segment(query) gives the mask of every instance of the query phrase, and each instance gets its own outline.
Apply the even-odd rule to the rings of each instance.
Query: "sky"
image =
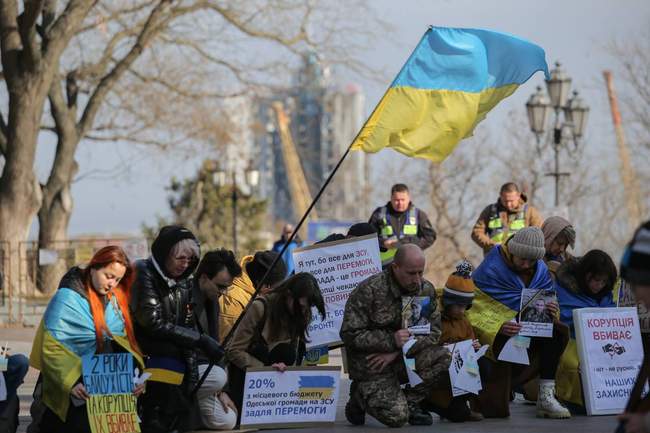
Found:
[[[605,46],[615,40],[623,42],[636,39],[650,25],[650,3],[646,0],[568,0],[523,1],[503,0],[481,1],[460,0],[454,1],[376,0],[370,2],[382,19],[390,23],[392,30],[388,32],[378,29],[376,38],[368,50],[360,54],[363,62],[382,70],[386,80],[385,84],[357,78],[344,71],[335,71],[339,82],[356,81],[366,93],[366,110],[369,114],[428,26],[465,27],[490,29],[510,33],[532,41],[545,49],[550,69],[557,59],[561,62],[591,109],[585,142],[592,154],[612,152],[615,142],[602,75],[604,69],[617,69]],[[173,175],[180,178],[193,174],[201,158],[184,155],[161,155],[151,151],[135,151],[127,144],[94,144],[80,146],[77,157],[81,167],[79,180],[73,185],[74,211],[69,228],[70,236],[93,234],[104,235],[140,235],[142,223],[154,226],[157,215],[168,215],[166,186]],[[537,85],[543,85],[543,74],[537,73],[513,95],[500,103],[479,127],[500,128],[506,120],[505,115],[511,110],[524,110],[524,104]],[[46,143],[38,149],[37,170],[42,180],[47,173],[54,144]],[[387,164],[399,164],[405,160],[388,150],[370,160],[383,170]],[[114,173],[113,168],[124,164],[127,160],[131,162],[129,171]],[[359,25],[369,25],[360,16]],[[97,176],[107,170],[109,174]],[[36,232],[34,224],[31,237]]]

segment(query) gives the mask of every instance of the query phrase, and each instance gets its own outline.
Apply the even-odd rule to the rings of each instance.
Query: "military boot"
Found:
[[[408,405],[409,412],[409,416],[408,421],[410,425],[418,426],[421,425],[425,426],[432,425],[433,419],[430,413],[425,410],[417,403],[413,402],[409,402]]]
[[[350,396],[348,401],[345,407],[345,415],[347,420],[353,425],[365,425],[365,411],[361,402],[361,398],[356,381],[352,381],[350,387]]]

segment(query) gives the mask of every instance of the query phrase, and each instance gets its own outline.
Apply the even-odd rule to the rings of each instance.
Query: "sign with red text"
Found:
[[[588,415],[596,415],[617,414],[623,412],[641,366],[643,358],[643,350],[638,316],[635,308],[582,308],[573,311],[584,396]]]
[[[314,318],[308,327],[310,342],[306,344],[308,348],[338,343],[340,342],[339,332],[341,327],[346,302],[351,292],[360,282],[377,273],[381,272],[381,261],[379,255],[379,245],[375,234],[310,246],[294,250],[293,257],[296,272],[307,272],[313,275],[318,281],[325,302],[327,314],[325,320],[321,320],[317,313],[313,314]]]

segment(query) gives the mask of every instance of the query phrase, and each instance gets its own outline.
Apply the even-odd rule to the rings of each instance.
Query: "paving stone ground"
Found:
[[[457,424],[442,420],[434,415],[434,424],[429,427],[418,427],[406,426],[401,429],[412,432],[432,432],[441,433],[452,432],[456,433],[460,431],[470,433],[478,432],[485,433],[522,433],[545,433],[568,432],[610,433],[615,430],[617,422],[615,416],[601,416],[597,417],[575,416],[568,420],[559,420],[539,419],[535,418],[535,406],[526,403],[522,400],[518,399],[511,404],[511,417],[506,419],[491,419],[473,423]],[[298,429],[291,431],[302,431],[329,433],[341,431],[358,432],[385,430],[383,426],[371,417],[367,417],[366,426],[350,426],[345,419],[343,410],[348,394],[349,380],[345,377],[342,381],[342,386],[337,415],[337,421],[333,427],[320,428]],[[31,344],[36,328],[0,328],[0,336],[1,344],[8,340],[12,353],[23,353],[28,355],[31,349]],[[19,432],[26,432],[26,428],[29,421],[29,408],[31,401],[31,396],[38,374],[36,370],[30,369],[25,382],[19,390],[19,396],[21,400],[21,411]],[[340,363],[340,356],[335,352],[331,357],[331,362],[335,364]]]

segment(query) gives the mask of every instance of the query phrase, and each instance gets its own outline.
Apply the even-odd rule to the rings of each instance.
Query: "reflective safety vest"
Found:
[[[504,242],[512,236],[518,231],[526,227],[525,216],[528,206],[527,204],[524,204],[523,209],[517,213],[515,219],[511,221],[507,227],[504,227],[497,208],[497,204],[493,204],[491,208],[491,214],[488,222],[487,233],[491,240],[499,245]]]
[[[397,239],[401,239],[405,236],[416,236],[418,231],[418,212],[416,207],[410,207],[406,212],[405,224],[402,226],[401,233],[397,233]],[[386,205],[381,208],[381,213],[380,213],[382,225],[380,236],[380,240],[386,240],[396,235],[390,222],[391,217]],[[398,248],[390,248],[383,252],[380,251],[380,257],[383,265],[389,264],[392,260]]]

